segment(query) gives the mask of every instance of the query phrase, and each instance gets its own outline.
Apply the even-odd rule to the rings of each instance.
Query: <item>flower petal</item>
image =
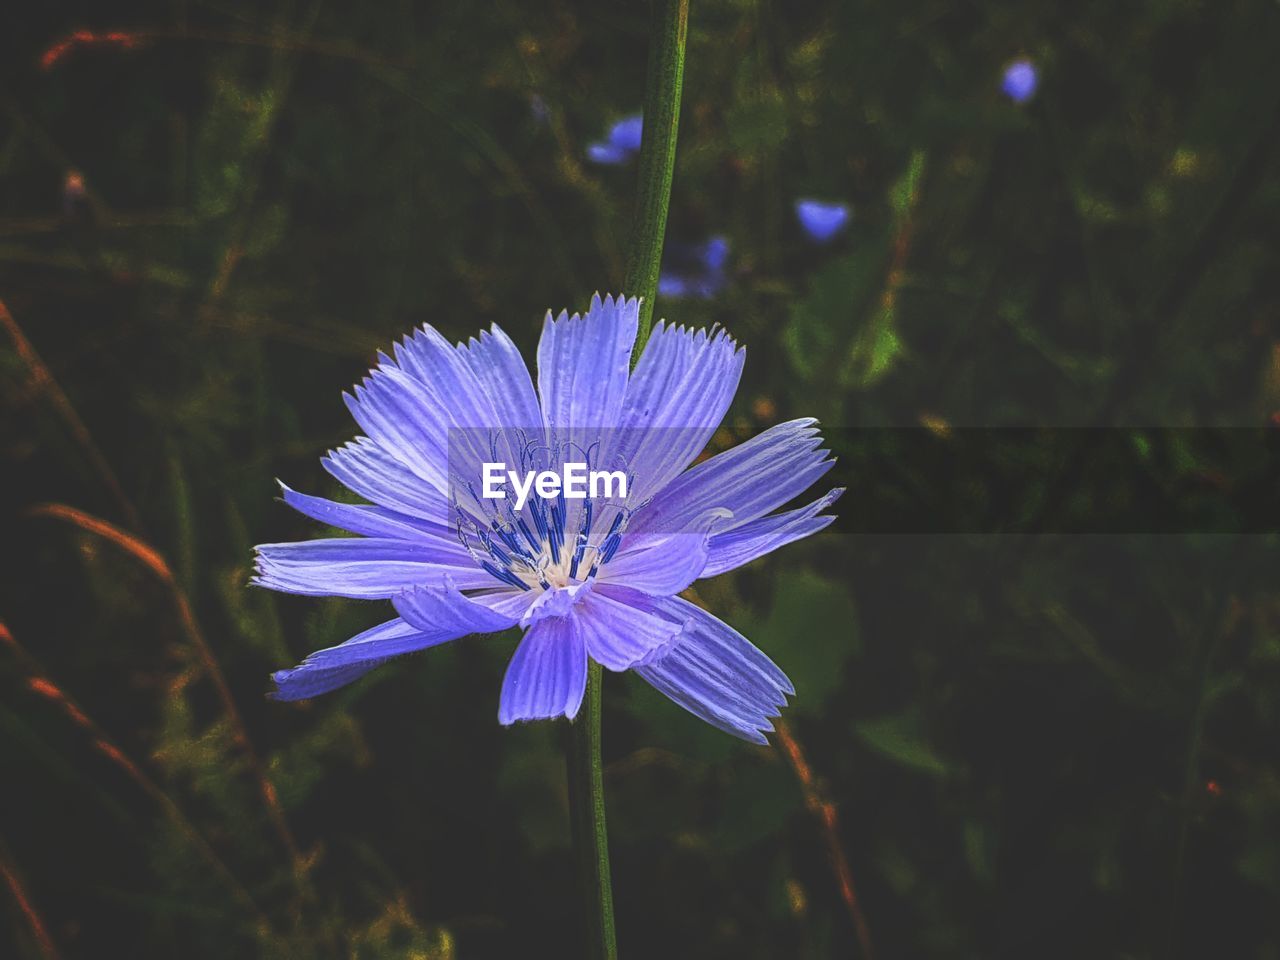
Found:
[[[811,238],[820,243],[828,241],[845,228],[849,221],[852,212],[846,204],[828,203],[812,199],[800,199],[795,202],[795,212],[802,227]]]
[[[438,644],[454,638],[453,636],[425,633],[396,618],[365,631],[342,644],[313,653],[294,669],[277,671],[271,676],[278,687],[271,697],[281,700],[294,700],[310,698],[348,684],[392,657]]]
[[[586,316],[562,314],[554,321],[548,312],[538,348],[538,390],[545,422],[559,441],[577,441],[585,451],[595,437],[584,443],[581,428],[617,427],[628,382],[631,350],[637,333],[639,305],[637,300],[607,297],[602,300],[597,293]]]
[[[532,592],[538,593],[536,597],[524,610],[519,621],[522,627],[530,627],[546,618],[559,618],[567,616],[574,605],[591,593],[594,586],[592,580],[567,586]]]
[[[468,599],[512,620],[519,621],[527,609],[536,598],[536,591],[523,591],[505,587],[502,588],[481,590],[468,594]]]
[[[515,625],[517,620],[466,597],[450,584],[438,587],[412,587],[392,598],[392,603],[398,614],[413,627],[424,632],[444,632],[459,636],[471,633],[491,633],[503,630]]]
[[[382,507],[342,503],[294,491],[279,480],[285,502],[303,515],[334,527],[365,536],[412,540],[456,539],[454,532],[444,525],[432,523]]]
[[[461,589],[495,587],[495,578],[481,569],[460,544],[440,540],[429,543],[376,538],[336,538],[302,542],[265,544],[257,547],[255,584],[284,592],[316,596],[338,596],[361,599],[386,599],[414,585],[442,585],[448,577]]]
[[[542,424],[542,414],[528,369],[515,344],[495,323],[489,331],[483,331],[459,348],[465,360],[487,392],[499,419],[492,426],[506,428],[533,428]]]
[[[331,451],[321,462],[326,471],[345,486],[366,499],[385,508],[442,526],[447,525],[452,512],[444,493],[415,474],[372,439],[359,438],[341,448]]]
[[[637,504],[667,485],[702,451],[727,411],[736,392],[746,354],[723,330],[711,333],[657,324],[628,384],[620,438],[628,448],[624,456],[636,478],[630,501]]]
[[[690,284],[684,277],[668,271],[660,272],[657,288],[658,295],[674,299],[683,298],[689,294]]]
[[[777,715],[794,688],[779,668],[763,653],[728,625],[684,600],[674,597],[648,600],[650,608],[671,620],[684,622],[684,629],[676,641],[660,649],[656,657],[633,668],[641,677],[678,704],[719,729],[752,742],[767,743],[763,733],[773,729],[769,718]]]
[[[385,661],[371,660],[367,662],[335,667],[308,667],[304,665],[291,669],[275,671],[271,676],[277,688],[268,695],[271,700],[294,701],[312,698],[349,684],[371,671]]]
[[[599,582],[625,586],[651,596],[671,596],[685,589],[701,575],[708,558],[708,535],[700,530],[695,532],[647,537],[625,537],[616,556],[603,565],[598,575]]]
[[[604,165],[618,165],[623,163],[632,155],[630,151],[606,142],[591,142],[587,148],[588,158],[594,163]]]
[[[832,467],[813,419],[802,419],[780,424],[687,470],[655,495],[649,504],[637,512],[628,529],[634,533],[671,533],[689,528],[710,509],[727,508],[734,516],[715,531],[720,534],[758,518],[803,492]]]
[[[611,127],[608,137],[608,142],[619,149],[632,152],[639,151],[641,147],[643,128],[643,114],[633,114],[619,120]]]
[[[458,493],[458,480],[478,482],[481,465],[496,453],[510,463],[518,462],[518,452],[512,448],[512,436],[506,428],[534,428],[542,423],[535,407],[527,412],[536,418],[514,423],[506,419],[507,410],[500,409],[479,370],[489,364],[470,361],[468,347],[453,345],[431,326],[425,325],[396,345],[395,354],[399,366],[429,397],[430,413],[446,440],[446,475],[454,486],[450,496]],[[527,369],[516,354],[514,366],[509,353],[498,343],[505,362],[501,371],[491,371],[490,375],[500,381],[508,372],[516,378],[512,389],[519,392],[521,379],[533,398]],[[484,347],[479,347],[482,354],[492,354]]]
[[[675,639],[683,628],[683,624],[672,622],[640,608],[647,598],[642,594],[623,587],[600,585],[575,611],[589,656],[610,670],[619,671],[628,669],[651,655],[659,648]]]
[[[443,495],[448,492],[448,429],[440,418],[438,403],[422,384],[387,359],[350,393],[343,396],[353,417],[369,437],[416,476],[428,483]]]
[[[713,577],[748,563],[784,545],[811,535],[823,529],[836,519],[834,515],[820,515],[822,510],[829,506],[843,494],[845,488],[835,488],[823,497],[805,507],[756,519],[728,532],[712,536],[708,545],[708,560],[699,577],[706,578]]]
[[[585,645],[574,616],[543,619],[529,630],[515,651],[504,678],[499,707],[499,722],[505,726],[519,721],[576,716],[584,695],[587,676],[587,655]]]

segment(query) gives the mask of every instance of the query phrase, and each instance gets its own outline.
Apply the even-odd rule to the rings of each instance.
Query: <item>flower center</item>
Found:
[[[561,495],[551,498],[531,497],[523,511],[515,512],[511,499],[476,501],[491,512],[483,523],[455,501],[457,533],[460,541],[482,568],[501,581],[524,590],[562,588],[591,579],[613,557],[621,543],[631,512],[623,505],[612,501],[598,506],[591,498],[570,502]],[[613,515],[605,528],[602,514]]]

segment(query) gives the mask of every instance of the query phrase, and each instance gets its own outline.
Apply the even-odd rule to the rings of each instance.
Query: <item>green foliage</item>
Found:
[[[856,723],[855,732],[870,747],[905,767],[936,776],[944,776],[948,770],[946,762],[938,756],[929,743],[923,721],[915,708],[896,714],[866,719]]]
[[[822,714],[829,697],[842,686],[842,671],[845,664],[858,654],[860,648],[856,611],[848,594],[841,585],[807,570],[787,570],[777,576],[772,606],[767,617],[754,623],[748,618],[739,628],[778,662],[786,664],[786,670],[796,689],[795,704],[798,710]]]

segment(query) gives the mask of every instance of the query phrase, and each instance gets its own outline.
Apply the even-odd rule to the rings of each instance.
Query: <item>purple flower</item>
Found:
[[[1027,102],[1035,93],[1038,85],[1038,71],[1034,64],[1027,58],[1019,58],[1008,65],[1004,72],[1000,89],[1015,103],[1020,104]]]
[[[535,123],[541,125],[547,123],[551,116],[551,110],[545,99],[539,93],[533,92],[529,98],[529,104],[530,114]]]
[[[636,114],[616,122],[611,128],[606,140],[594,142],[588,145],[587,151],[589,159],[597,164],[614,165],[624,163],[639,151],[642,137],[642,115]]]
[[[815,483],[832,465],[813,420],[791,420],[689,469],[731,405],[745,356],[728,334],[657,324],[634,372],[628,363],[637,333],[638,301],[595,297],[585,317],[547,314],[538,351],[537,387],[513,343],[497,326],[455,346],[428,325],[405,338],[345,400],[365,435],[328,454],[322,465],[368,505],[338,503],[283,488],[285,502],[307,516],[358,536],[258,546],[255,584],[294,594],[390,600],[398,616],[273,675],[279,700],[305,699],[348,684],[388,659],[472,634],[520,627],[524,632],[501,685],[500,723],[577,715],[591,658],[612,671],[633,670],[681,706],[722,730],[759,743],[793,687],[777,665],[732,628],[677,595],[697,580],[724,573],[827,526],[833,518],[821,512],[843,491],[835,490],[804,507],[773,513]],[[579,500],[538,486],[520,505],[515,474],[510,497],[492,499],[488,472],[498,463],[534,470],[573,457],[630,481]]]
[[[836,203],[827,203],[813,199],[799,199],[795,204],[796,215],[802,227],[809,236],[818,243],[827,243],[846,228],[851,218],[851,210],[848,205]]]
[[[667,243],[658,284],[658,295],[671,298],[689,297],[707,299],[714,297],[728,282],[727,268],[729,245],[726,237],[715,235],[702,244]]]

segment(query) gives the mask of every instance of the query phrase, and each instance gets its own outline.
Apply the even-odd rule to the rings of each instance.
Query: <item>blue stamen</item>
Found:
[[[536,548],[540,550],[541,544],[549,539],[546,519],[543,512],[544,506],[540,498],[531,501],[532,506],[530,512],[533,516],[534,522],[538,532],[538,539]],[[524,525],[523,517],[519,522]],[[524,528],[527,530],[527,524]]]
[[[494,521],[493,530],[514,554],[532,565],[535,558],[519,541],[511,530],[500,525],[498,521]]]
[[[579,565],[589,542],[589,535],[592,523],[593,513],[593,501],[588,498],[584,504],[585,519],[580,528],[577,538],[577,542],[570,568],[570,577],[576,579]]]
[[[481,567],[498,579],[526,591],[530,589],[529,585],[525,583],[507,569],[498,567],[488,561],[481,561]]]
[[[600,563],[603,564],[610,561],[620,545],[623,538],[620,533],[607,538],[603,546],[602,554],[600,558]]]
[[[564,520],[559,502],[551,502],[549,510],[551,517],[550,534],[549,543],[552,561],[554,563],[560,563],[560,550],[563,540]]]

